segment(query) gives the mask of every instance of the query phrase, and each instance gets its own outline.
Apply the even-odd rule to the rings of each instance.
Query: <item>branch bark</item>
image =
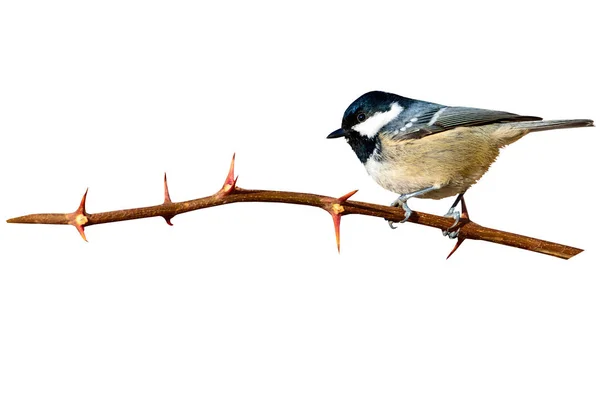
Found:
[[[83,239],[87,241],[83,228],[93,225],[136,219],[162,216],[170,226],[174,216],[195,210],[239,202],[263,202],[296,204],[321,208],[328,212],[333,219],[338,249],[340,245],[339,237],[341,216],[356,214],[378,217],[393,221],[400,221],[404,219],[404,211],[400,208],[348,200],[356,191],[351,192],[338,198],[306,193],[263,190],[250,190],[241,188],[236,185],[237,180],[234,176],[234,157],[231,163],[229,173],[222,188],[214,195],[182,202],[171,202],[165,173],[164,184],[165,201],[160,205],[90,214],[85,211],[86,191],[77,210],[72,213],[32,214],[7,220],[8,223],[15,223],[72,225],[76,227]],[[568,259],[584,251],[577,248],[485,227],[472,222],[469,218],[463,203],[463,212],[459,224],[453,229],[458,229],[458,240],[455,247],[448,256],[452,255],[465,240],[481,240],[536,252],[561,258]],[[414,223],[444,230],[450,229],[454,222],[453,218],[413,211],[407,222]]]

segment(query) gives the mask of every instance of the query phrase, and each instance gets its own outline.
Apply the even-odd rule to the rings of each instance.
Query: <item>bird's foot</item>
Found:
[[[461,206],[461,212],[455,211],[455,206],[451,207],[448,211],[443,217],[450,217],[454,218],[454,223],[447,229],[442,231],[443,235],[448,237],[453,240],[459,236],[460,228],[453,230],[461,221],[461,219],[466,221],[470,221],[469,215],[464,198],[463,196],[456,200],[460,200]]]
[[[460,221],[461,216],[461,212],[455,210],[455,207],[451,207],[448,211],[444,216],[445,217],[450,217],[454,218],[455,221],[452,226],[450,226],[447,230],[443,230],[442,232],[443,236],[447,236],[451,239],[457,238],[459,229],[455,231],[450,231],[457,226]]]
[[[403,220],[399,221],[399,223],[403,223],[407,221],[412,213],[412,210],[408,207],[407,202],[408,198],[404,196],[401,196],[392,203],[391,204],[392,207],[402,207],[403,210],[405,214],[405,216]],[[397,227],[396,223],[395,221],[387,220],[388,223],[391,229],[396,229]]]
[[[417,196],[421,196],[431,191],[439,189],[439,186],[432,186],[417,191],[405,194],[400,195],[391,205],[393,207],[399,207],[401,206],[404,211],[404,219],[399,223],[404,223],[411,217],[412,211],[407,204],[408,199]],[[388,220],[388,223],[391,229],[396,229],[396,222]]]
[[[456,200],[460,200],[461,204],[461,212],[457,220],[454,209],[454,204],[446,215],[454,217],[455,221],[453,225],[449,228],[443,231],[444,236],[448,236],[449,238],[453,239],[457,238],[455,245],[451,252],[448,254],[447,259],[451,257],[467,238],[463,235],[460,235],[460,228],[471,221],[469,215],[464,198],[461,194],[460,197]],[[450,230],[459,225],[458,229],[452,231]]]

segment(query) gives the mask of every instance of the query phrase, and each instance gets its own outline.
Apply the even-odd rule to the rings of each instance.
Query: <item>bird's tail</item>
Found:
[[[525,129],[531,132],[547,130],[558,129],[574,128],[583,127],[589,127],[594,126],[593,121],[588,119],[576,119],[574,120],[551,120],[529,121],[525,121],[516,123],[514,127],[521,129]]]
[[[506,124],[504,127],[508,129],[499,129],[494,135],[498,141],[499,148],[512,143],[531,132],[558,129],[585,127],[590,127],[594,126],[594,121],[587,119],[575,119],[573,120],[542,120],[522,121]]]

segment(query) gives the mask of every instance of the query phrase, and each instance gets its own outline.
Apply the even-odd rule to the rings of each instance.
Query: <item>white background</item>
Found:
[[[467,242],[448,262],[444,259],[454,244],[434,229],[408,224],[392,232],[384,221],[356,215],[342,220],[342,253],[337,255],[330,217],[321,210],[288,205],[235,204],[178,216],[170,228],[160,218],[89,227],[86,244],[71,226],[0,225],[0,399],[39,399],[598,399],[600,395],[600,309],[597,183],[599,138],[597,128],[534,133],[504,150],[495,166],[467,195],[472,219],[484,225],[580,247],[587,251],[568,261],[487,243]],[[357,200],[387,204],[396,197],[372,182],[344,141],[324,140],[338,126],[346,106],[363,92],[379,89],[446,104],[496,109],[551,118],[598,118],[598,23],[593,1],[547,2],[367,2],[275,4],[256,2],[57,1],[53,2],[6,1],[0,9],[0,111],[2,190],[0,212],[2,220],[29,213],[73,211],[87,186],[89,213],[161,203],[163,171],[168,173],[173,200],[178,201],[209,195],[221,187],[232,153],[236,152],[240,187],[303,191],[337,196],[358,188]],[[412,209],[443,214],[452,201],[411,200]]]

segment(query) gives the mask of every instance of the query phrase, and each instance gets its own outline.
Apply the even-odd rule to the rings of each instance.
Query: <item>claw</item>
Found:
[[[405,213],[405,218],[399,223],[403,223],[405,222],[409,219],[412,213],[412,211],[408,206],[406,202],[402,202],[402,207]]]
[[[448,238],[453,239],[457,238],[459,235],[459,233],[460,229],[459,229],[455,231],[451,231],[447,230],[442,232],[443,236],[448,236]]]
[[[452,239],[456,238],[458,235],[458,229],[455,236],[450,230],[457,226],[460,222],[461,214],[459,211],[455,210],[455,207],[451,207],[448,211],[444,216],[445,217],[451,217],[455,220],[452,226],[451,226],[446,230],[442,231],[443,236],[447,236]]]

